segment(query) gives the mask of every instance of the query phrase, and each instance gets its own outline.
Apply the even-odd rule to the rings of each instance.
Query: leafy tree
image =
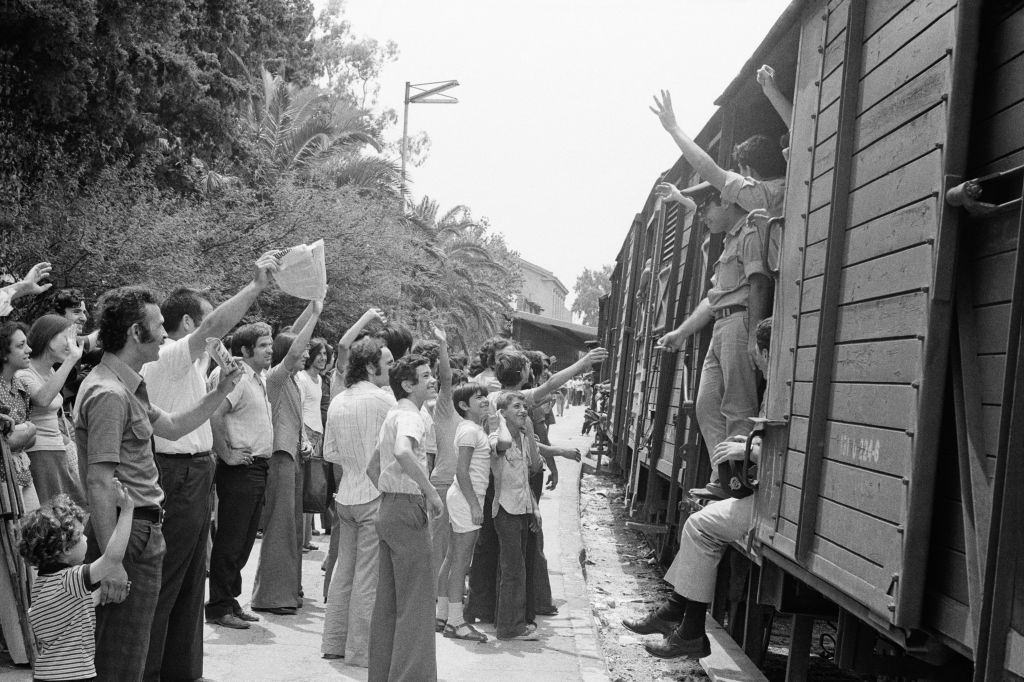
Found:
[[[598,269],[585,268],[582,273],[578,276],[573,288],[575,297],[571,310],[574,314],[580,316],[582,324],[592,326],[598,325],[599,298],[607,294],[611,291],[610,277],[612,272],[612,265],[605,265]]]

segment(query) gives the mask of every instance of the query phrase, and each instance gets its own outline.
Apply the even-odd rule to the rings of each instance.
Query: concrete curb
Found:
[[[575,479],[572,498],[562,500],[559,517],[559,533],[561,541],[560,563],[563,576],[563,588],[567,611],[577,652],[577,660],[579,667],[579,680],[607,682],[609,675],[600,644],[581,563],[583,551],[580,505],[580,495],[582,467],[575,463]],[[561,470],[567,472],[567,461]]]

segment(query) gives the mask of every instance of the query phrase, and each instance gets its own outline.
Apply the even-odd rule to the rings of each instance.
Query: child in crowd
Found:
[[[475,384],[458,387],[453,394],[455,409],[462,418],[455,432],[455,445],[458,450],[456,470],[456,484],[448,488],[447,503],[453,536],[449,551],[441,568],[441,576],[447,576],[447,595],[438,599],[447,603],[447,622],[443,631],[444,637],[482,642],[487,641],[487,637],[465,621],[463,613],[463,602],[466,578],[484,516],[483,508],[490,470],[491,447],[481,423],[491,413],[485,386]]]
[[[121,565],[132,530],[134,502],[122,484],[115,481],[117,503],[121,511],[105,552],[93,563],[83,564],[88,541],[84,533],[85,512],[65,494],[57,495],[45,506],[32,512],[22,521],[19,551],[40,572],[32,588],[32,603],[28,615],[38,651],[34,671],[34,680],[95,679],[95,604],[100,581]],[[132,586],[129,580],[123,598]]]
[[[502,418],[501,426],[489,436],[494,452],[492,465],[495,489],[492,513],[499,546],[499,564],[495,621],[498,639],[532,639],[535,630],[531,574],[535,558],[528,550],[530,532],[539,532],[541,523],[538,506],[529,486],[529,471],[532,463],[535,469],[540,463],[536,440],[527,433],[528,412],[526,395],[518,391],[504,391],[499,398],[498,405]]]

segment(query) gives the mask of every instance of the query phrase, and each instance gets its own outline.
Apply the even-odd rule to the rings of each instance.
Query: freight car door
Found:
[[[934,243],[938,226],[949,81],[956,1],[901,3],[836,0],[810,4],[803,20],[794,109],[785,230],[776,305],[768,418],[790,420],[789,435],[766,440],[756,534],[761,543],[872,612],[880,623],[916,626],[921,606],[898,613],[903,580],[910,492],[913,485],[915,433],[919,423],[922,362],[929,328],[929,293],[934,279]],[[930,496],[913,513],[931,517]]]

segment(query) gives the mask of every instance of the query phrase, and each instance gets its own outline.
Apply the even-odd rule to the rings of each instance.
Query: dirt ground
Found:
[[[623,682],[659,680],[675,680],[696,681],[709,679],[696,661],[662,661],[647,654],[642,645],[645,638],[626,630],[621,624],[622,619],[644,613],[669,595],[670,589],[661,579],[663,571],[642,534],[624,528],[628,516],[623,502],[624,490],[617,477],[607,473],[593,474],[593,466],[585,466],[581,483],[580,502],[581,525],[586,556],[584,562],[587,584],[610,679]]]
[[[621,624],[621,619],[642,614],[667,597],[671,588],[661,580],[664,570],[658,563],[655,552],[642,533],[626,529],[625,522],[629,519],[624,502],[624,487],[619,477],[604,471],[594,474],[594,459],[584,459],[585,464],[580,493],[581,528],[586,555],[584,561],[587,586],[610,679],[623,682],[657,680],[682,680],[688,682],[709,679],[696,661],[662,661],[651,656],[642,648],[645,638],[626,630]],[[816,682],[843,682],[861,678],[841,673],[829,660],[834,647],[835,625],[819,620],[815,626],[809,677]],[[782,682],[785,678],[790,618],[781,614],[776,617],[763,671],[771,682]]]

